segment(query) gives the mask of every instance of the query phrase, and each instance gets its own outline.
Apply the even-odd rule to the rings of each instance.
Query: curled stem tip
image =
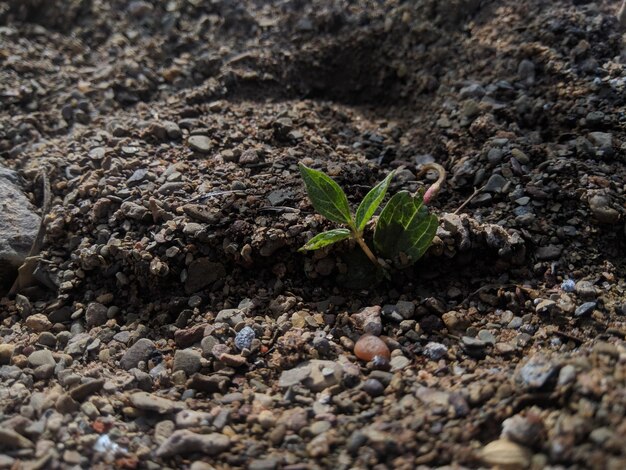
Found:
[[[423,165],[421,169],[417,174],[418,179],[430,170],[436,171],[438,175],[437,181],[428,188],[424,194],[423,201],[427,204],[434,199],[440,190],[446,178],[446,172],[445,168],[441,165],[436,163],[428,163]]]

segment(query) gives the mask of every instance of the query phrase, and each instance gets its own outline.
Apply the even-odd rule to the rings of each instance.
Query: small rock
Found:
[[[597,293],[596,287],[589,281],[581,280],[576,283],[575,287],[575,291],[581,298],[592,299],[596,297]]]
[[[544,314],[549,312],[553,310],[556,306],[556,302],[552,300],[546,299],[538,299],[539,301],[535,307],[535,311],[540,314]]]
[[[34,368],[47,364],[56,365],[56,362],[50,350],[46,349],[35,351],[28,356],[28,362],[31,367]]]
[[[526,416],[516,415],[511,417],[503,421],[502,426],[501,438],[508,439],[512,441],[525,446],[532,447],[542,438],[544,431],[544,426],[540,417],[532,414]]]
[[[392,357],[389,363],[391,367],[391,372],[393,372],[404,369],[405,368],[410,364],[410,360],[404,356],[400,355]]]
[[[513,442],[504,439],[500,439],[489,443],[484,447],[480,453],[481,458],[485,464],[499,468],[524,469],[530,466],[532,454],[528,449]]]
[[[152,341],[146,338],[141,338],[128,349],[120,361],[120,365],[123,369],[128,370],[136,367],[141,362],[147,362],[152,353],[156,352],[156,346]]]
[[[195,350],[189,349],[185,349],[181,350],[178,350],[175,352],[172,370],[175,372],[180,370],[185,372],[186,375],[189,376],[200,370],[201,364],[201,354]]]
[[[0,448],[11,450],[18,449],[27,449],[34,448],[34,444],[30,440],[13,430],[5,427],[0,427]]]
[[[507,181],[502,175],[498,174],[493,174],[489,179],[484,187],[484,191],[490,193],[500,193],[503,189],[507,182]]]
[[[436,342],[430,342],[424,347],[423,354],[432,360],[436,361],[442,358],[447,354],[448,350],[446,346],[440,343]]]
[[[130,396],[130,400],[134,407],[142,410],[155,412],[161,414],[167,414],[179,411],[186,407],[183,403],[160,397],[156,395],[145,392],[135,392]]]
[[[250,349],[252,342],[255,338],[255,334],[254,330],[250,327],[246,326],[239,331],[236,335],[235,340],[235,346],[240,350],[246,349]]]
[[[364,333],[376,336],[380,335],[382,331],[382,324],[380,315],[381,313],[381,307],[379,306],[365,307],[361,312],[357,313],[351,315],[351,318],[357,328],[361,329]]]
[[[375,397],[382,395],[384,392],[384,388],[385,388],[381,382],[375,379],[370,378],[366,380],[363,384],[361,388],[369,395]]]
[[[75,412],[79,410],[80,406],[68,393],[62,393],[57,399],[55,403],[55,408],[59,413],[64,414],[70,414]]]
[[[359,338],[354,347],[354,354],[360,359],[368,362],[374,359],[374,357],[379,356],[389,360],[391,356],[389,349],[385,343],[379,337],[369,334],[365,334]]]
[[[203,434],[199,434],[186,430],[177,430],[164,442],[161,444],[156,453],[157,456],[163,458],[181,454],[201,453],[209,455],[216,455],[226,450],[230,445],[230,440],[227,436],[217,433]]]
[[[535,255],[538,260],[543,261],[554,260],[560,257],[563,250],[563,245],[546,245],[548,246],[539,247],[536,251]]]
[[[620,213],[615,209],[610,206],[610,201],[608,197],[600,194],[596,194],[589,199],[589,205],[594,217],[596,218],[598,222],[605,224],[614,224],[618,222],[620,218]]]
[[[50,330],[52,324],[47,317],[43,314],[35,314],[28,317],[25,322],[26,326],[32,330],[37,333]]]
[[[515,377],[516,381],[527,388],[536,389],[542,388],[551,379],[559,372],[559,365],[551,361],[547,357],[542,354],[535,354],[521,367],[516,372]]]
[[[0,365],[7,365],[11,363],[11,359],[13,355],[14,349],[14,345],[10,344],[0,344]]]
[[[206,154],[210,152],[212,148],[212,143],[210,138],[206,136],[202,135],[191,135],[188,140],[188,144],[191,149],[197,152]]]
[[[105,383],[105,379],[93,379],[81,384],[74,388],[70,392],[70,396],[75,400],[79,402],[83,401],[88,397],[94,394],[99,392],[103,387]]]
[[[343,368],[336,362],[325,360],[312,360],[301,364],[295,368],[283,371],[278,382],[280,387],[289,387],[294,385],[301,384],[305,387],[314,392],[318,392],[323,390],[340,382],[343,375]]]
[[[92,302],[88,304],[85,314],[86,323],[89,328],[96,326],[100,326],[104,324],[108,320],[107,313],[107,307],[97,302]]]
[[[561,289],[565,292],[569,293],[574,292],[575,288],[575,281],[571,279],[567,279],[563,281],[561,285]]]
[[[579,317],[580,317],[592,312],[596,307],[597,303],[596,302],[590,301],[591,302],[586,302],[576,308],[574,312],[574,316]]]

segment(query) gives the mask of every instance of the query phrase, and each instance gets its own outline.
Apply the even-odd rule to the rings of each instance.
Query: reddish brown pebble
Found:
[[[379,338],[369,334],[365,334],[359,338],[355,345],[354,350],[355,355],[360,359],[369,362],[376,356],[381,356],[388,360],[390,359],[390,351],[386,344]]]

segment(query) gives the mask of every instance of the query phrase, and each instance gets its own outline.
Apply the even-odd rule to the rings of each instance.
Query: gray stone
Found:
[[[351,315],[351,318],[357,328],[358,328],[367,334],[371,334],[378,337],[382,332],[381,311],[381,306],[371,306],[363,309],[359,312]]]
[[[228,449],[230,445],[230,440],[227,436],[217,433],[203,434],[199,434],[186,430],[177,430],[161,444],[156,453],[157,456],[163,458],[181,454],[200,453],[211,455],[216,455]]]
[[[582,280],[575,283],[575,290],[576,294],[583,298],[590,299],[595,298],[597,294],[596,288],[591,281]]]
[[[602,149],[611,149],[613,144],[612,135],[611,133],[599,132],[592,132],[588,134],[589,140],[593,145]]]
[[[159,396],[142,391],[133,393],[130,397],[130,400],[133,406],[144,411],[152,411],[161,414],[167,414],[180,411],[186,408],[184,403],[167,399]]]
[[[212,145],[211,139],[209,137],[201,135],[193,135],[189,137],[188,142],[189,147],[193,150],[200,153],[208,153],[211,151]]]
[[[503,188],[507,184],[507,180],[503,176],[499,174],[493,174],[489,179],[484,187],[484,191],[490,193],[498,193],[502,192]]]
[[[620,213],[610,205],[610,200],[606,195],[600,194],[596,194],[589,198],[589,206],[595,218],[599,222],[605,224],[614,224],[618,222],[620,218]]]
[[[560,257],[563,250],[563,245],[546,245],[548,246],[539,247],[535,254],[537,260],[543,261],[554,260]]]
[[[102,326],[107,320],[107,307],[100,303],[96,302],[92,302],[87,305],[85,316],[87,327]]]
[[[533,356],[521,367],[516,371],[515,378],[516,381],[527,388],[534,389],[542,388],[552,378],[558,373],[560,367],[557,363],[550,361],[550,359],[540,353]]]
[[[203,353],[204,357],[209,357],[212,355],[212,351],[215,346],[219,344],[219,340],[213,336],[208,336],[204,337],[201,341],[201,346]]]
[[[172,370],[175,372],[180,370],[184,372],[188,377],[199,370],[201,365],[201,354],[193,349],[184,349],[182,350],[177,350],[174,355],[173,368]]]
[[[93,379],[81,384],[74,388],[70,391],[70,395],[75,401],[81,402],[89,396],[99,392],[103,387],[106,379]]]
[[[147,362],[150,356],[156,349],[156,347],[152,341],[145,338],[141,338],[127,350],[120,361],[120,365],[123,369],[128,370],[136,367],[141,361]]]
[[[0,209],[0,285],[11,285],[15,279],[18,267],[22,265],[31,248],[40,226],[40,217],[36,213],[33,206],[17,184],[18,178],[15,172],[0,166]]]
[[[34,368],[44,365],[49,364],[54,366],[56,363],[50,350],[46,349],[35,351],[28,356],[28,362],[31,367]]]
[[[445,345],[437,342],[430,342],[424,347],[423,354],[432,360],[438,360],[442,358],[446,355],[448,350]]]
[[[325,360],[312,360],[303,363],[291,369],[282,372],[279,381],[279,387],[289,387],[295,385],[300,384],[314,392],[318,392],[327,388],[340,382],[343,374],[343,368],[336,362]]]
[[[245,320],[245,316],[242,310],[236,309],[224,309],[219,312],[215,319],[215,323],[226,323],[232,327]]]
[[[597,304],[596,302],[590,301],[591,302],[586,302],[576,308],[574,312],[574,316],[579,317],[583,316],[592,312],[595,308]]]

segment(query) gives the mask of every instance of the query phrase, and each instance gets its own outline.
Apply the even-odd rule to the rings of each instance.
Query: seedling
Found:
[[[386,178],[370,190],[358,206],[355,216],[351,212],[346,195],[339,185],[325,173],[309,168],[300,162],[299,167],[309,197],[313,206],[321,215],[334,222],[346,225],[348,228],[338,228],[318,234],[306,243],[300,250],[316,250],[346,239],[353,239],[377,268],[383,268],[382,263],[367,244],[363,236],[365,227],[371,219],[384,198],[395,171],[391,172]],[[387,259],[400,260],[402,265],[410,265],[417,261],[425,252],[432,242],[438,223],[437,216],[428,213],[421,191],[413,195],[406,191],[401,191],[392,197],[382,211],[377,222],[373,238],[374,246],[378,254]],[[441,177],[425,194],[430,198],[434,197],[441,185],[445,173],[440,166],[436,165]]]

